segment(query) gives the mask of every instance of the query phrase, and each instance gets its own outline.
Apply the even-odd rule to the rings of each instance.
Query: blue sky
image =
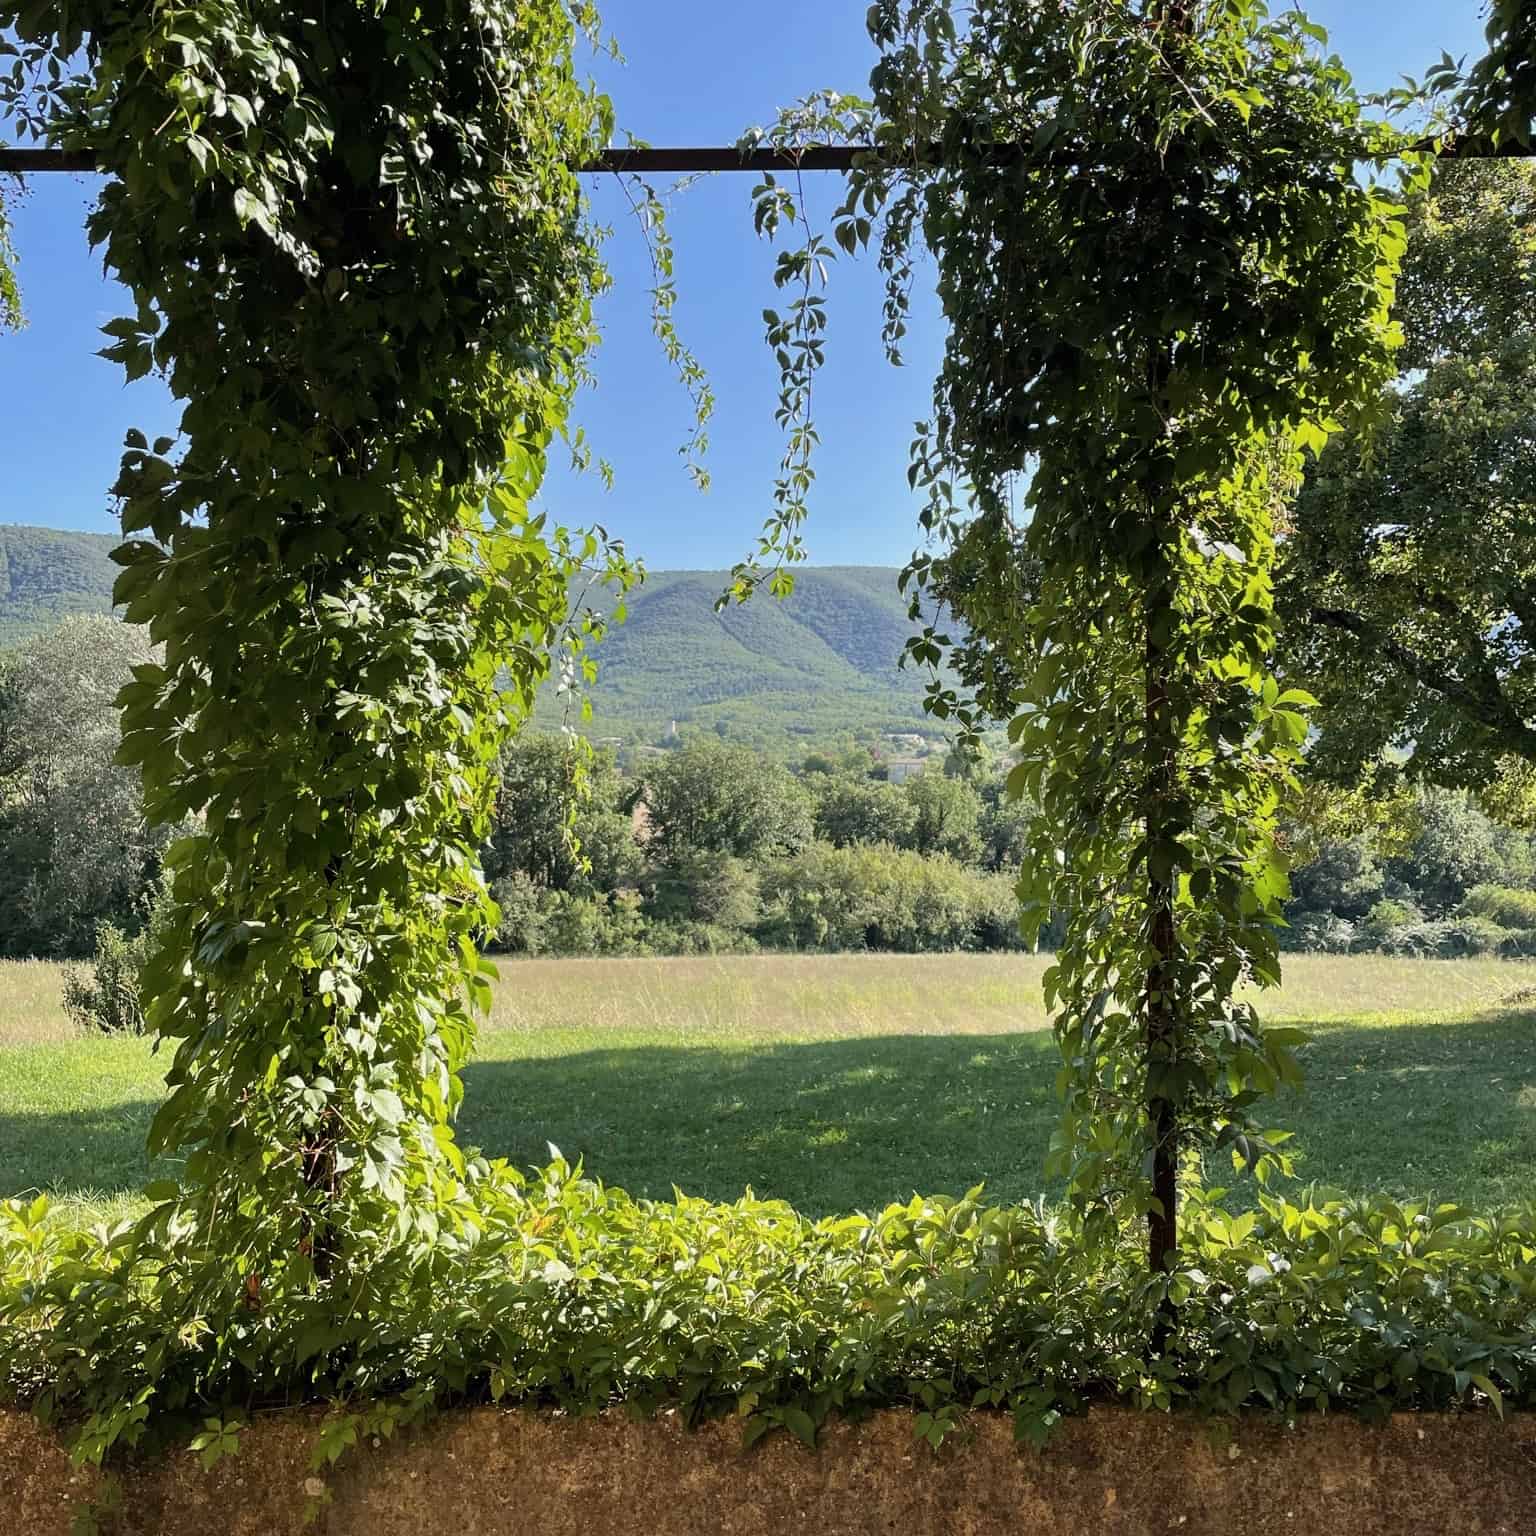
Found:
[[[616,285],[600,311],[606,339],[595,363],[600,384],[580,401],[579,418],[618,478],[611,494],[592,476],[552,475],[545,494],[551,513],[569,524],[600,520],[654,569],[726,566],[749,551],[766,511],[781,444],[772,420],[777,372],[762,342],[761,309],[774,303],[771,251],[752,235],[747,176],[729,174],[695,184],[674,203],[679,327],[711,374],[720,404],[711,432],[713,488],[702,496],[692,488],[676,451],[688,427],[688,406],[648,330],[648,257],[613,186],[594,184],[594,206],[615,232],[608,254]],[[126,428],[137,425],[151,437],[174,429],[179,410],[156,379],[124,386],[118,368],[97,357],[100,325],[128,308],[86,245],[82,225],[94,189],[91,178],[42,176],[14,213],[29,329],[0,339],[0,520],[106,532],[116,528],[107,495]],[[708,0],[606,0],[605,19],[627,56],[623,68],[599,60],[596,71],[615,101],[621,126],[654,144],[725,144],[803,94],[825,86],[862,92],[872,58],[863,28],[867,0],[782,0],[766,9]],[[913,548],[916,521],[904,474],[912,424],[925,414],[941,335],[932,303],[918,307],[903,371],[885,364],[878,345],[879,277],[871,262],[844,264],[833,275],[829,363],[816,388],[815,410],[823,439],[808,545],[815,563],[901,564]],[[1454,55],[1482,51],[1479,0],[1316,0],[1307,10],[1330,30],[1332,44],[1367,90],[1391,85],[1404,72],[1420,73],[1444,48]],[[835,181],[827,177],[814,203],[829,208]]]

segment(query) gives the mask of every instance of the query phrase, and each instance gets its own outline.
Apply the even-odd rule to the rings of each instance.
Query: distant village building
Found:
[[[899,785],[924,773],[927,760],[919,758],[898,758],[889,760],[885,765],[888,782]]]

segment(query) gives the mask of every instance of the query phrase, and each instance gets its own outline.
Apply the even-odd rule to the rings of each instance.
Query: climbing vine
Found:
[[[1412,178],[1420,164],[1393,130],[1367,119],[1344,71],[1316,48],[1317,30],[1292,14],[1272,21],[1254,1],[1096,0],[1064,9],[982,0],[962,25],[948,0],[879,0],[868,17],[879,50],[871,105],[853,104],[876,151],[852,173],[835,229],[844,250],[876,245],[888,283],[886,346],[898,345],[918,239],[934,256],[948,333],[931,419],[914,444],[910,480],[927,495],[922,521],[942,553],[920,553],[907,573],[921,611],[924,593],[953,599],[971,634],[957,641],[930,624],[910,650],[929,664],[959,650],[1018,748],[1012,786],[1036,807],[1021,893],[1027,931],[1062,912],[1067,936],[1045,982],[1062,1052],[1064,1117],[1052,1161],[1091,1223],[1145,1215],[1153,1270],[1174,1262],[1179,1167],[1216,1148],[1263,1176],[1286,1157],[1253,1114],[1260,1096],[1296,1074],[1287,1031],[1264,1030],[1242,987],[1278,980],[1276,928],[1288,883],[1274,840],[1275,813],[1306,733],[1305,695],[1282,692],[1271,675],[1273,525],[1308,452],[1377,398],[1398,340],[1389,313],[1403,237],[1395,191],[1356,179],[1355,168],[1395,157]],[[784,496],[768,541],[792,550],[804,508]],[[781,286],[823,254],[810,246],[778,258]],[[771,229],[785,196],[771,183],[758,190],[758,221]],[[795,353],[779,359],[796,402],[809,396]],[[805,296],[771,342],[804,326]],[[941,715],[963,706],[942,686],[932,700]],[[845,132],[848,103],[821,103]]]
[[[1471,135],[1483,137],[1495,151],[1514,146],[1530,150],[1536,130],[1536,13],[1525,0],[1487,0],[1487,52],[1461,80],[1459,73],[1446,84],[1456,87],[1457,120]]]
[[[265,0],[206,0],[170,8],[52,0],[0,8],[27,61],[50,61],[27,110],[49,143],[94,146],[108,177],[88,230],[136,307],[104,328],[129,378],[158,368],[184,407],[177,439],[129,436],[118,485],[125,535],[115,596],[165,651],[123,692],[123,760],[141,765],[150,819],[198,823],[167,855],[175,901],[143,980],[150,1024],[174,1055],[150,1144],[182,1168],[134,1228],[53,1268],[30,1299],[59,1341],[55,1393],[92,1410],[80,1444],[87,1455],[137,1439],[150,1415],[193,1409],[203,1382],[236,1380],[252,1395],[342,1368],[448,1257],[474,1244],[485,1165],[466,1161],[449,1128],[491,971],[474,946],[497,916],[478,871],[499,751],[562,647],[579,652],[601,621],[567,612],[571,580],[587,566],[620,591],[630,576],[621,550],[552,526],[532,505],[593,338],[591,302],[607,281],[574,168],[608,140],[610,109],[578,76],[572,52],[591,15],[560,0],[334,3],[310,13]],[[66,79],[55,61],[79,57],[84,73]]]
[[[21,328],[25,322],[21,294],[15,272],[16,261],[9,220],[2,195],[0,195],[0,331],[13,331]]]

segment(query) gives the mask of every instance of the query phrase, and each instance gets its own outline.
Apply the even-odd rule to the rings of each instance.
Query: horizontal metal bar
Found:
[[[580,170],[601,174],[645,174],[735,172],[849,171],[860,156],[874,151],[872,144],[817,145],[799,149],[757,148],[743,151],[733,147],[609,148]],[[98,168],[94,152],[0,147],[0,172],[25,174],[48,172],[95,172]],[[1496,146],[1483,139],[1470,138],[1449,140],[1438,152],[1441,159],[1536,158],[1536,150],[1508,140]],[[923,146],[921,160],[934,165],[943,157],[940,145]],[[1010,146],[999,146],[995,152],[1000,162],[1012,159],[1019,153]],[[1416,147],[1430,149],[1434,146],[1428,142]]]
[[[0,148],[0,171],[22,174],[38,172],[94,172],[97,168],[95,153],[88,151],[81,152],[44,149],[7,148]]]
[[[594,161],[581,167],[581,171],[608,174],[634,173],[639,174],[703,172],[844,171],[851,169],[857,157],[873,148],[866,145],[833,145],[791,150],[764,148],[742,151],[733,147],[613,148],[603,151]],[[53,172],[93,172],[99,169],[94,152],[0,147],[0,171],[21,174]]]
[[[595,161],[581,168],[585,171],[601,173],[690,173],[707,172],[848,171],[859,155],[873,152],[873,145],[851,144],[845,145],[809,146],[796,150],[761,148],[742,151],[734,147],[630,148],[604,150]]]

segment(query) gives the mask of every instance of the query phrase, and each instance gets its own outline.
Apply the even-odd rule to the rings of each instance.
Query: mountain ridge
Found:
[[[912,626],[892,566],[802,566],[795,569],[795,592],[784,601],[762,596],[716,613],[714,603],[730,582],[726,570],[653,571],[627,601],[628,621],[613,628],[594,652],[600,675],[589,693],[593,717],[581,727],[586,733],[642,745],[662,743],[678,730],[705,731],[773,751],[844,737],[915,732],[939,739],[944,730],[922,710],[925,675],[896,665]],[[109,612],[115,537],[0,523],[0,648],[14,645],[72,613]],[[552,727],[565,717],[563,702],[548,691],[536,709],[535,722]]]

